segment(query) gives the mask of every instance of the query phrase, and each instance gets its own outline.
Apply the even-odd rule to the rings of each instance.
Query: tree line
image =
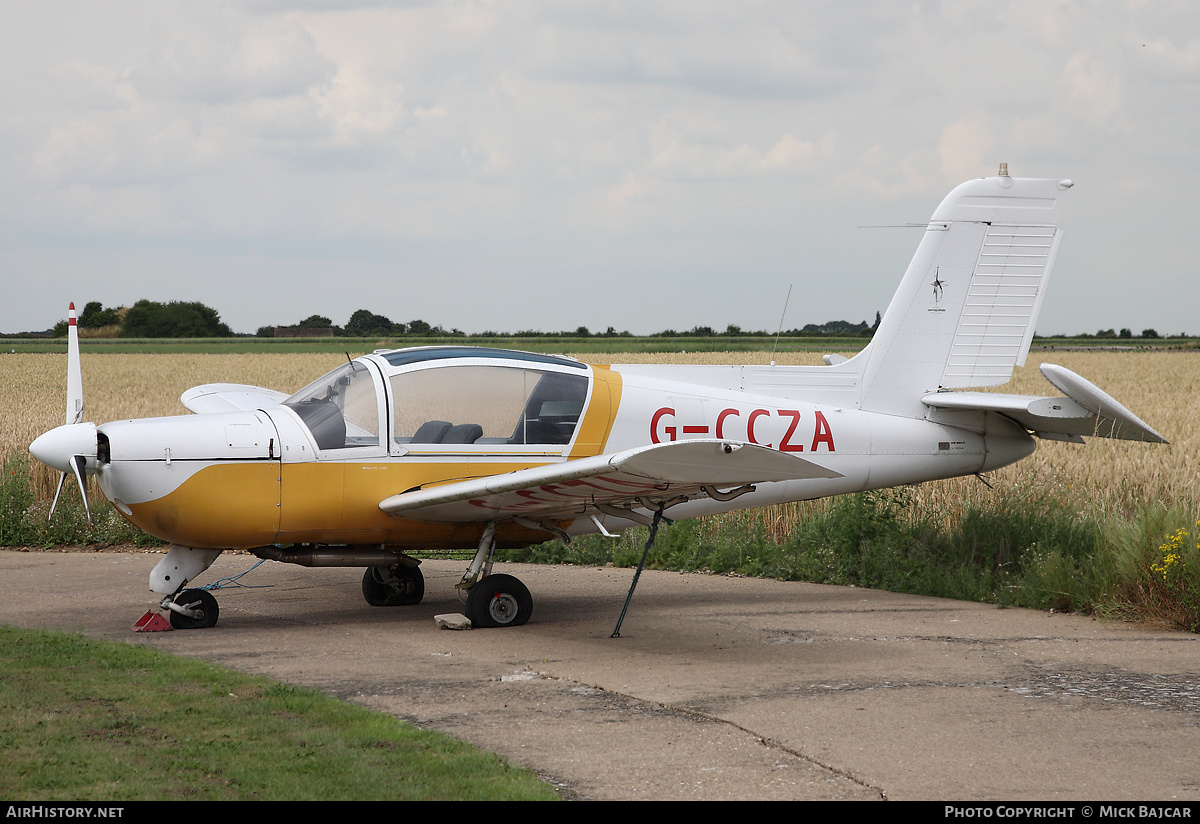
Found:
[[[235,334],[221,319],[217,310],[198,302],[159,302],[141,300],[129,307],[106,308],[98,301],[88,302],[77,318],[78,325],[86,333],[123,338],[182,338],[229,337]],[[344,326],[335,325],[329,317],[313,314],[287,328],[330,330],[331,335],[339,337],[469,337],[458,328],[446,329],[419,319],[399,323],[365,308],[353,312]],[[473,338],[550,337],[583,338],[635,338],[629,330],[619,331],[612,327],[594,332],[584,325],[571,330],[551,331],[524,329],[513,332],[490,330],[468,335]],[[780,331],[783,336],[822,337],[870,337],[881,319],[877,312],[874,324],[833,321]],[[648,337],[768,337],[774,332],[744,330],[736,324],[729,324],[722,332],[707,326],[696,326],[684,331],[670,329],[654,333]],[[53,329],[51,334],[56,337],[66,337],[68,323],[64,318]],[[262,326],[255,332],[258,337],[274,337],[278,326]]]
[[[456,328],[447,330],[418,319],[404,323],[394,322],[385,316],[361,308],[353,313],[345,326],[335,326],[330,318],[318,315],[309,316],[290,328],[309,329],[330,329],[335,336],[358,337],[466,337],[467,334]],[[580,326],[571,331],[519,330],[513,333],[491,330],[470,334],[472,338],[551,337],[590,338],[630,338],[635,336],[629,331],[619,331],[610,326],[604,331],[593,332],[587,326]],[[870,327],[865,321],[855,324],[845,321],[831,321],[824,324],[809,324],[799,329],[792,329],[780,333],[789,336],[807,336],[871,337],[879,322],[878,312],[875,325]],[[730,337],[765,336],[773,334],[766,331],[748,331],[735,324],[729,324],[724,331],[718,331],[708,326],[697,326],[685,331],[666,330],[652,334],[647,337]],[[258,328],[256,335],[263,337],[273,337],[277,327],[265,326]]]
[[[200,338],[231,337],[235,334],[214,309],[199,302],[159,302],[140,300],[129,307],[105,308],[98,300],[87,303],[77,319],[80,328],[92,334],[126,338]],[[328,329],[333,336],[382,338],[405,337],[527,338],[532,337],[597,338],[633,338],[634,334],[609,326],[605,331],[593,331],[584,325],[567,331],[520,330],[511,333],[492,330],[468,334],[456,328],[446,329],[419,319],[399,323],[365,308],[353,312],[344,326],[335,325],[329,317],[313,314],[292,325],[301,329]],[[881,315],[877,312],[873,324],[832,321],[778,331],[783,337],[838,337],[871,338],[880,323]],[[730,323],[723,331],[701,325],[682,331],[668,329],[645,336],[653,338],[756,337],[772,337],[776,332],[747,330]],[[1047,338],[1118,339],[1161,339],[1161,335],[1153,328],[1144,329],[1138,336],[1128,327],[1073,335],[1054,335]],[[64,318],[48,333],[56,337],[66,337],[68,324]],[[262,326],[255,332],[258,337],[274,337],[277,326]]]

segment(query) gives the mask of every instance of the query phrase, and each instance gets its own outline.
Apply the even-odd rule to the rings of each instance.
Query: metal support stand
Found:
[[[658,506],[653,517],[648,538],[634,576],[630,589],[616,625],[610,637],[616,638],[620,637],[620,628],[632,598],[649,551],[655,540],[658,528],[663,518],[663,512],[666,507],[665,502]]]

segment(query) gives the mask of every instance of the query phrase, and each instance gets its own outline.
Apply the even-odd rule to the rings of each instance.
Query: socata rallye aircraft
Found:
[[[84,424],[76,323],[70,318],[67,422],[30,445],[38,460],[67,474],[96,476],[103,494],[129,521],[172,545],[149,579],[175,627],[208,627],[218,620],[217,600],[205,589],[185,589],[226,549],[245,549],[262,558],[311,566],[362,566],[364,597],[373,605],[416,604],[425,592],[417,551],[476,548],[476,554],[458,587],[466,592],[466,616],[477,626],[521,626],[532,614],[532,596],[519,579],[491,572],[493,550],[593,532],[614,533],[637,523],[656,526],[665,511],[673,519],[987,472],[1032,454],[1036,437],[1082,443],[1084,435],[1164,443],[1163,438],[1097,387],[1061,366],[1043,365],[1040,372],[1064,396],[1036,397],[954,390],[1001,385],[1024,363],[1062,233],[1055,226],[1068,180],[1013,179],[1002,166],[1000,176],[964,182],[940,203],[871,342],[852,359],[827,356],[825,366],[590,365],[567,357],[461,346],[438,346],[379,351],[348,362],[291,396],[251,386],[220,384],[193,387],[180,400],[194,415]]]

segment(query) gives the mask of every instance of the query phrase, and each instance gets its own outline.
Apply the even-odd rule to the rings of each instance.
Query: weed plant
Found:
[[[35,491],[28,461],[24,457],[10,456],[3,463],[3,477],[0,481],[0,546],[35,546],[39,547],[127,545],[156,546],[163,543],[130,524],[106,502],[89,478],[88,498],[92,509],[92,520],[90,524],[74,477],[68,477],[52,518],[49,511],[52,501],[38,496]]]
[[[957,511],[912,507],[912,490],[900,488],[843,496],[813,506],[783,543],[767,539],[762,522],[723,516],[682,521],[662,526],[646,561],[647,568],[743,575],[853,586],[1022,607],[1081,612],[1152,621],[1195,632],[1200,628],[1200,524],[1183,537],[1175,525],[1183,515],[1149,510],[1134,522],[1090,513],[1077,501],[1038,491],[1006,492],[965,502]],[[636,566],[647,537],[647,529],[638,526],[615,538],[583,536],[566,545],[557,541],[498,553],[505,560],[545,563]]]
[[[1113,587],[1112,598],[1101,606],[1099,612],[1117,617],[1147,619],[1190,632],[1200,632],[1200,522],[1196,522],[1195,514],[1179,508],[1154,507],[1145,509],[1137,518],[1115,525],[1111,533],[1111,555]]]

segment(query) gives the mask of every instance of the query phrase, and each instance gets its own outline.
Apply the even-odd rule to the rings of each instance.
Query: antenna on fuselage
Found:
[[[775,360],[774,360],[779,338],[786,313],[786,309],[789,301],[790,301],[790,294],[792,290],[792,285],[789,285],[789,287],[785,301],[774,344],[771,357],[770,365],[775,366]]]

